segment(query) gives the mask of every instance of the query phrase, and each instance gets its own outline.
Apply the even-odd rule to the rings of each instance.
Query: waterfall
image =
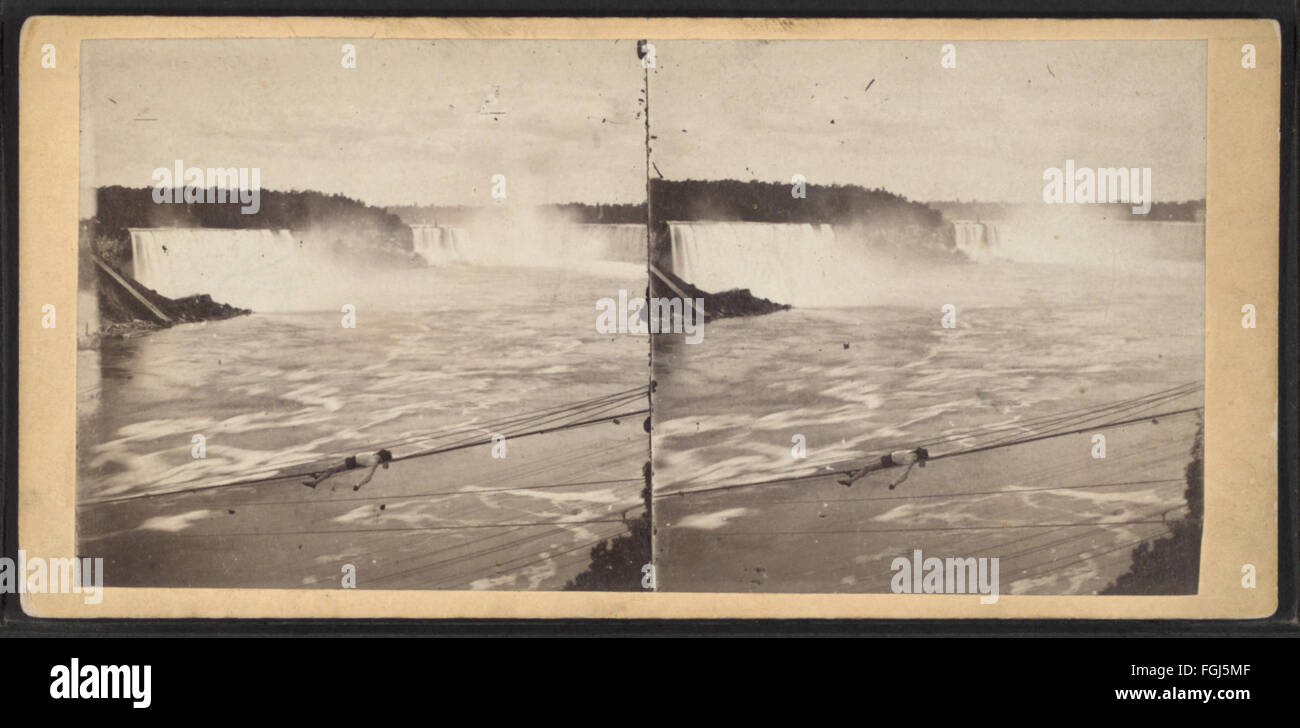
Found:
[[[1022,214],[1008,220],[977,222],[963,220],[953,221],[954,245],[976,263],[997,260],[1031,263],[1057,263],[1100,266],[1140,265],[1147,262],[1204,262],[1204,226],[1203,222],[1111,220],[1090,216],[1085,212],[1052,210],[1032,215]]]
[[[669,222],[671,272],[709,294],[747,288],[753,295],[798,307],[852,307],[868,305],[935,305],[975,281],[973,266],[944,251],[922,245],[902,250],[891,245],[891,232],[847,225],[735,222]],[[954,245],[976,263],[1021,262],[1100,266],[1113,270],[1164,270],[1181,275],[1194,272],[1204,262],[1204,225],[1198,222],[1089,220],[1077,212],[1065,216],[1054,210],[1005,220],[954,222]],[[906,242],[910,233],[899,229],[897,239]]]
[[[750,222],[669,222],[673,273],[706,292],[717,293],[733,289],[749,289],[752,295],[794,305],[815,305],[824,299],[823,290],[845,272],[857,268],[858,259],[829,224],[756,223]]]
[[[974,261],[987,261],[997,256],[998,226],[982,222],[966,220],[955,220],[953,224],[955,247]]]
[[[549,267],[589,270],[610,270],[609,264],[634,264],[643,270],[646,257],[646,227],[642,224],[570,224],[504,219],[480,221],[464,228],[441,225],[412,225],[414,251],[431,266],[443,266],[455,263],[510,266]]]
[[[419,255],[431,266],[441,266],[466,261],[467,241],[468,236],[465,230],[461,228],[441,225],[412,225],[414,251]]]
[[[302,270],[299,246],[289,230],[192,228],[134,228],[129,230],[131,236],[134,278],[145,286],[171,298],[207,293],[216,301],[242,307],[266,306],[268,297],[284,287],[283,279],[293,277]]]

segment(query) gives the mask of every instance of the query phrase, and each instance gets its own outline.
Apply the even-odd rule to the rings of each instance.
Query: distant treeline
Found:
[[[869,222],[883,225],[936,227],[942,223],[942,217],[939,212],[922,203],[912,201],[880,188],[869,189],[854,185],[824,185],[806,184],[803,197],[794,197],[792,185],[787,183],[727,180],[675,180],[653,179],[651,183],[652,212],[656,221],[729,221],[848,224]]]
[[[880,188],[869,189],[853,185],[806,185],[804,198],[793,197],[791,185],[786,183],[730,180],[675,180],[653,179],[650,190],[655,221],[732,221],[847,224],[867,222],[890,226],[909,226],[936,227],[942,223],[942,214],[922,203],[914,202]],[[568,203],[534,207],[538,212],[562,214],[570,222],[593,224],[629,224],[647,222],[645,204],[596,204]],[[398,206],[387,208],[408,224],[461,224],[491,209],[485,206]]]
[[[578,224],[640,224],[646,222],[645,204],[599,204],[565,203],[537,206],[533,209],[543,215],[555,215],[567,221]],[[477,206],[399,206],[386,209],[397,216],[410,225],[458,225],[463,224],[493,208]]]
[[[1176,202],[1153,202],[1150,211],[1145,215],[1132,213],[1132,205],[1123,203],[1109,204],[1088,204],[1087,208],[1109,211],[1108,218],[1121,221],[1176,221],[1191,222],[1204,220],[1205,200],[1191,200]],[[1043,205],[1039,203],[1019,203],[946,201],[929,203],[931,207],[940,210],[950,219],[1008,220],[1023,211],[1041,212]]]
[[[311,191],[260,190],[260,207],[255,214],[242,214],[240,203],[156,203],[153,198],[153,187],[133,188],[110,186],[96,190],[97,212],[92,223],[95,237],[120,241],[129,241],[128,228],[162,227],[194,227],[240,229],[254,228],[286,229],[354,248],[412,249],[410,231],[396,215],[345,196]],[[184,199],[178,188],[173,199]],[[206,199],[216,199],[214,192],[209,190]]]

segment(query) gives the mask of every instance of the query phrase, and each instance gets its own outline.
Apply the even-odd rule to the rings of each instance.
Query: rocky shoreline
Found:
[[[735,289],[714,293],[707,292],[685,281],[676,275],[655,269],[655,275],[660,277],[662,282],[679,291],[687,297],[694,299],[704,299],[704,323],[721,319],[762,315],[791,309],[792,305],[774,302],[768,299],[755,296],[747,289]]]
[[[96,280],[97,288],[99,326],[96,334],[98,338],[131,338],[169,327],[176,324],[225,319],[251,314],[252,310],[239,308],[213,300],[210,295],[203,294],[174,299],[162,295],[125,276],[118,280],[103,270],[97,270]],[[141,302],[140,297],[148,302],[163,318]],[[126,291],[123,284],[131,289]]]
[[[701,291],[697,292],[705,301],[705,321],[728,318],[762,315],[792,309],[791,305],[778,303],[754,296],[748,289],[735,289],[712,294]]]

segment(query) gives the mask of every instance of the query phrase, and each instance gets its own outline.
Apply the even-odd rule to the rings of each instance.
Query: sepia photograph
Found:
[[[1206,43],[1198,41],[1121,42],[664,41],[649,79],[652,140],[650,198],[653,290],[702,300],[707,326],[697,341],[669,333],[654,336],[654,505],[656,574],[660,591],[972,594],[988,605],[1003,595],[1196,594],[1201,547],[1205,272]]]
[[[82,45],[77,383],[77,534],[79,551],[101,557],[108,586],[508,590],[639,590],[651,549],[648,498],[649,339],[644,333],[597,330],[593,302],[643,295],[646,284],[644,80],[634,41],[549,42],[184,39],[180,40],[88,40]]]
[[[23,603],[42,616],[465,619],[1200,619],[1256,617],[1276,607],[1278,446],[1276,186],[1279,50],[1268,22],[530,19],[195,19],[44,20],[24,26],[23,219],[20,541],[12,566],[0,558],[0,595],[16,573]]]
[[[888,638],[891,658],[851,673],[855,686],[877,676],[888,697],[939,708],[1039,693],[1074,707],[1285,703],[1295,657],[1271,638],[1297,637],[1296,331],[1295,2],[1207,0],[1193,12],[1132,2],[1112,10],[1022,7],[1006,18],[974,4],[868,4],[796,8],[794,18],[726,3],[685,10],[587,5],[570,10],[390,4],[261,8],[200,0],[139,10],[12,0],[5,5],[5,314],[11,332],[0,519],[0,637],[15,637],[3,694],[47,712],[215,713],[291,702],[337,720],[351,708],[429,707],[435,694],[500,693],[499,682],[462,669],[432,686],[427,638],[701,638]],[[799,676],[767,659],[728,672],[739,690],[775,683],[800,696]],[[559,674],[532,674],[511,707],[556,690]],[[458,644],[483,661],[481,645],[440,639],[436,661],[459,666]]]

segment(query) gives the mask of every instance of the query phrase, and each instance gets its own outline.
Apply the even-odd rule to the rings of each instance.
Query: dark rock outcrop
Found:
[[[173,299],[162,295],[125,276],[119,280],[103,270],[95,268],[98,294],[100,326],[100,336],[128,336],[181,323],[226,319],[251,313],[251,311],[216,302],[207,294],[196,295]],[[144,299],[165,316],[166,320],[161,319],[135,296]],[[123,281],[130,290],[123,287]]]

